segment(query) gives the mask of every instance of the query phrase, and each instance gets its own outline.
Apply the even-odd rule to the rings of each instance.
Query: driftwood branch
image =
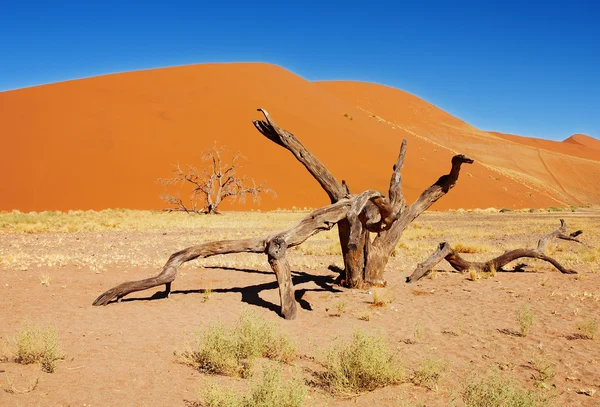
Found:
[[[426,260],[418,265],[412,274],[406,280],[407,283],[419,280],[427,274],[442,260],[446,260],[456,271],[463,272],[471,269],[480,272],[502,271],[502,267],[511,262],[520,258],[531,258],[543,260],[551,264],[562,273],[567,274],[578,274],[575,270],[569,269],[561,265],[558,261],[551,257],[546,255],[545,251],[549,242],[554,239],[560,239],[582,243],[582,242],[575,238],[584,232],[580,230],[567,235],[566,221],[560,219],[561,226],[557,229],[541,238],[536,249],[517,249],[506,252],[499,256],[485,262],[471,262],[464,259],[457,253],[452,248],[447,242],[441,242],[435,252]]]
[[[204,258],[216,255],[246,252],[267,254],[268,260],[276,275],[280,288],[280,293],[282,301],[282,313],[286,319],[294,319],[296,312],[296,307],[293,295],[293,287],[291,281],[290,268],[285,255],[287,248],[299,245],[311,236],[322,231],[331,229],[336,223],[345,218],[353,200],[349,199],[344,199],[336,203],[323,208],[317,209],[290,228],[284,231],[256,238],[210,242],[187,248],[171,255],[160,274],[144,280],[125,282],[103,293],[92,304],[97,306],[106,305],[115,300],[119,301],[126,295],[158,286],[165,285],[166,296],[170,293],[171,283],[175,280],[178,268],[184,263],[199,258]]]

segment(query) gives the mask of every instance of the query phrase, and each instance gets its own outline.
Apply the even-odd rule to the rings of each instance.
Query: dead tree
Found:
[[[218,209],[222,202],[227,199],[244,203],[247,195],[250,195],[255,203],[259,203],[261,198],[259,194],[264,193],[276,194],[263,183],[257,185],[253,178],[237,175],[237,169],[241,166],[240,161],[245,158],[239,153],[233,154],[230,163],[225,163],[221,154],[226,151],[224,147],[218,147],[216,143],[210,149],[204,151],[201,157],[202,161],[210,162],[209,168],[200,171],[195,167],[188,165],[184,171],[178,163],[173,170],[174,176],[170,178],[160,178],[156,181],[167,188],[179,184],[192,184],[192,192],[189,198],[189,202],[185,202],[179,195],[164,194],[160,197],[167,203],[172,206],[164,210],[169,211],[182,211],[188,213],[195,213],[218,214]]]
[[[394,166],[387,197],[376,190],[368,190],[356,195],[351,195],[345,182],[338,182],[324,165],[304,147],[293,134],[277,126],[265,110],[260,109],[267,121],[254,121],[256,128],[267,138],[290,151],[301,162],[327,193],[332,203],[328,206],[315,210],[289,229],[257,238],[211,242],[188,248],[171,255],[160,274],[151,278],[121,284],[105,292],[94,301],[93,305],[105,305],[114,300],[118,301],[127,294],[163,285],[168,295],[179,266],[188,261],[220,254],[247,252],[266,254],[268,261],[276,276],[279,285],[282,315],[287,319],[293,319],[297,313],[290,268],[286,255],[287,248],[301,244],[310,236],[338,225],[340,242],[344,258],[346,276],[342,283],[350,287],[360,287],[366,284],[384,284],[383,275],[386,264],[404,229],[417,217],[451,189],[456,184],[462,163],[472,163],[473,160],[463,155],[457,155],[452,158],[451,170],[423,192],[413,204],[407,205],[401,189],[401,172],[406,151],[406,139],[402,143],[399,156]],[[377,234],[372,242],[368,233]]]
[[[567,229],[566,222],[562,219],[560,219],[561,226],[554,231],[544,236],[538,241],[538,245],[536,249],[518,249],[507,251],[501,255],[485,262],[471,262],[464,259],[457,253],[452,248],[447,242],[441,242],[435,252],[425,261],[419,264],[411,275],[406,280],[407,283],[419,280],[427,274],[439,263],[445,259],[456,271],[461,272],[472,270],[479,272],[503,271],[502,268],[509,263],[520,258],[531,258],[543,260],[550,263],[562,273],[567,274],[578,274],[575,270],[568,269],[560,264],[558,261],[550,257],[545,254],[546,248],[548,244],[551,240],[556,238],[580,243],[582,242],[575,238],[584,232],[579,230],[567,235]]]

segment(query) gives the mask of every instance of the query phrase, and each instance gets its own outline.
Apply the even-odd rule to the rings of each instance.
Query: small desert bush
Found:
[[[250,375],[253,362],[257,357],[262,357],[287,362],[293,359],[295,351],[295,346],[288,337],[262,319],[252,313],[243,313],[234,328],[226,329],[220,322],[209,325],[207,329],[197,331],[192,339],[186,346],[185,351],[175,353],[180,361],[206,373],[246,377]]]
[[[595,318],[590,317],[585,320],[578,323],[577,327],[580,336],[584,339],[594,339],[598,330],[598,324]]]
[[[462,391],[462,399],[466,407],[544,407],[551,406],[549,397],[541,393],[524,389],[512,380],[499,377],[499,374],[493,374],[487,377],[479,379],[475,377],[469,380]]]
[[[552,379],[555,375],[554,371],[550,362],[546,357],[540,356],[533,359],[530,363],[531,366],[536,372],[532,377],[536,386],[537,387],[544,388],[548,387],[547,382]]]
[[[447,369],[447,364],[444,360],[428,358],[423,360],[418,369],[414,371],[413,375],[411,378],[411,382],[416,385],[425,387],[431,390],[437,390],[437,385],[441,376]]]
[[[320,374],[321,384],[334,394],[357,394],[400,382],[404,379],[403,366],[398,360],[395,354],[390,351],[386,341],[380,336],[371,336],[357,329],[349,343],[333,345],[326,356],[325,365],[326,371]]]
[[[56,362],[64,358],[64,356],[59,348],[58,341],[58,334],[55,328],[48,326],[42,326],[38,324],[29,323],[22,326],[16,335],[14,340],[16,346],[15,359],[16,363],[25,364],[39,363],[44,371],[50,373],[55,372]]]
[[[530,330],[535,324],[535,317],[528,305],[524,305],[524,306],[520,308],[517,312],[517,321],[519,325],[520,335],[524,337],[527,336]]]
[[[278,367],[265,367],[262,380],[253,387],[246,396],[239,396],[232,393],[228,390],[215,386],[209,387],[208,391],[205,393],[203,407],[299,407],[303,405],[306,394],[306,388],[301,378],[297,376],[288,382],[284,381],[281,369]]]

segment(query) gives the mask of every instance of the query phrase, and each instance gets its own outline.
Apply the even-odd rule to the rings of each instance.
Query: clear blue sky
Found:
[[[0,91],[108,73],[204,62],[261,61],[278,64],[310,80],[345,79],[377,82],[409,91],[480,128],[537,137],[562,140],[574,133],[584,133],[600,139],[600,1],[431,1],[423,0],[379,2],[249,1],[132,2],[122,1],[45,1],[5,0],[0,7]]]

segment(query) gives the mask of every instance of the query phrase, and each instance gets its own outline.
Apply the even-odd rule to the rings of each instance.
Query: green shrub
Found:
[[[354,333],[351,341],[340,346],[331,346],[324,363],[326,370],[319,375],[323,386],[335,394],[356,394],[392,384],[401,382],[404,378],[403,368],[394,354],[390,351],[386,342],[381,336],[371,336],[357,329]]]
[[[206,373],[246,377],[250,375],[253,363],[256,358],[261,357],[287,362],[293,359],[295,351],[295,347],[288,337],[277,330],[274,326],[252,313],[243,313],[234,328],[226,329],[220,322],[209,325],[207,329],[197,331],[192,341],[188,343],[184,352],[175,352],[180,361]]]
[[[521,388],[518,384],[511,380],[502,378],[496,374],[492,374],[491,376],[479,379],[473,378],[467,382],[462,392],[462,397],[465,407],[544,407],[551,406],[550,402],[550,398],[539,392],[531,391]]]
[[[37,324],[24,324],[15,337],[16,350],[15,359],[16,363],[25,364],[39,363],[45,372],[51,373],[55,371],[56,361],[63,359],[64,357],[58,346],[58,334],[55,328],[48,326],[45,327]]]
[[[535,324],[535,317],[533,313],[530,309],[528,305],[525,305],[517,311],[517,320],[520,329],[520,333],[523,337],[527,336],[530,330]]]
[[[425,387],[431,390],[437,390],[437,384],[442,374],[447,368],[447,364],[445,361],[438,359],[427,358],[420,365],[419,369],[415,370],[411,379],[413,384]]]
[[[306,388],[302,380],[297,376],[290,381],[284,382],[281,368],[277,367],[268,367],[264,369],[262,381],[258,383],[244,396],[235,395],[226,389],[215,386],[209,387],[204,397],[204,401],[201,405],[205,407],[299,407],[303,405],[306,394]]]

